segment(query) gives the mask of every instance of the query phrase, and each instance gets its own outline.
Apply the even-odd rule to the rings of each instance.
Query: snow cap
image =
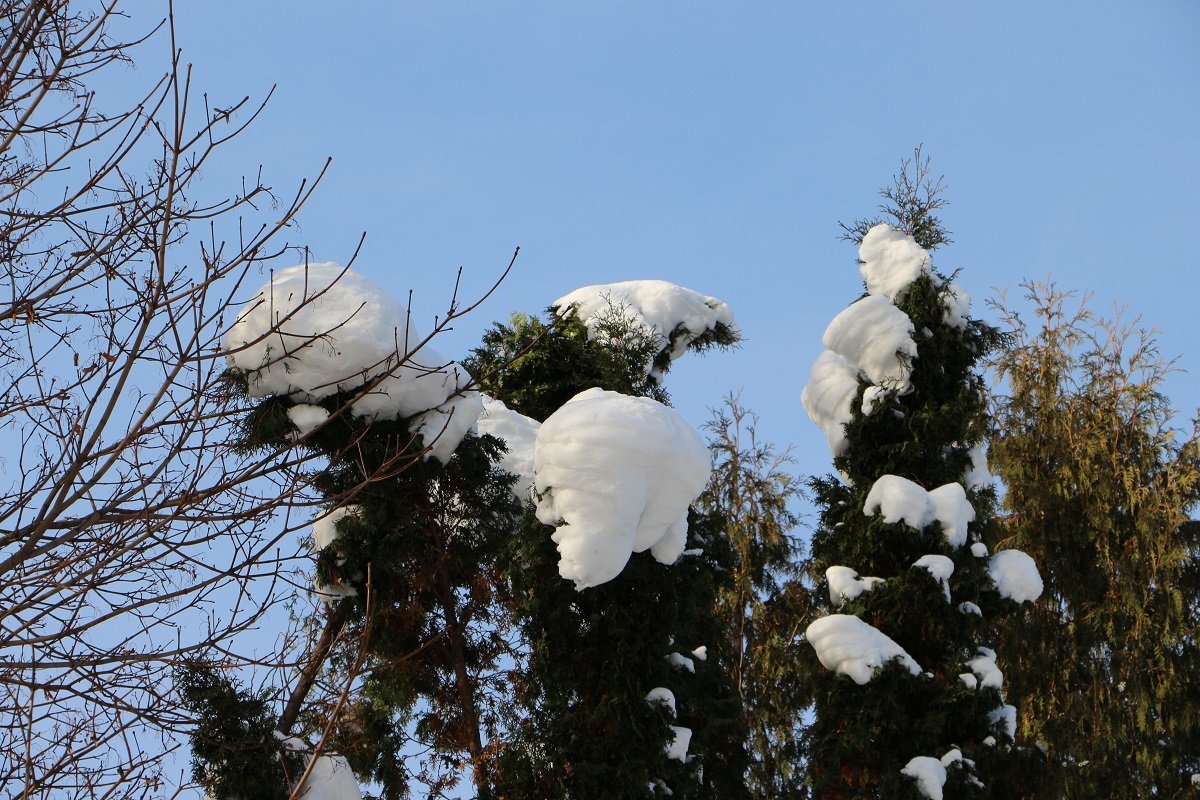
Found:
[[[855,616],[840,614],[833,614],[814,621],[806,630],[806,638],[814,648],[820,661],[825,668],[840,674],[846,674],[859,685],[864,685],[871,680],[875,669],[882,667],[887,661],[898,660],[913,676],[922,673],[921,667],[902,647],[879,630]]]
[[[672,362],[684,354],[688,345],[705,334],[716,330],[718,325],[734,327],[733,313],[724,302],[664,280],[633,280],[622,282],[585,286],[555,300],[551,305],[560,316],[575,315],[585,324],[591,339],[604,339],[604,324],[622,320],[654,337],[659,344],[659,352],[666,352]],[[661,372],[650,363],[645,366],[645,373],[661,379]]]
[[[884,222],[871,228],[864,237],[859,249],[860,271],[870,294],[883,296],[892,301],[903,295],[904,291],[921,276],[929,273],[931,264],[929,253],[918,244],[913,237]]]
[[[412,428],[431,449],[430,455],[445,462],[483,409],[477,392],[469,389],[470,379],[463,368],[424,345],[404,306],[371,280],[329,261],[294,266],[280,271],[253,298],[228,331],[222,344],[230,367],[246,374],[250,397],[287,396],[301,404],[313,404],[338,392],[350,393],[371,388],[351,403],[351,412],[358,416],[383,419],[413,419]],[[311,411],[289,416],[303,434],[318,420]]]
[[[558,526],[552,537],[559,549],[559,575],[575,582],[577,590],[597,585],[617,577],[633,553],[648,550],[660,563],[673,564],[685,549],[688,508],[706,486],[710,473],[709,451],[699,436],[675,410],[648,398],[632,397],[594,388],[578,394],[548,418],[537,432],[534,453],[534,490],[537,496],[537,517],[545,524]]]
[[[1022,551],[1013,549],[999,551],[993,554],[988,560],[988,572],[1001,596],[1006,597],[1020,603],[1037,600],[1043,590],[1043,582],[1033,559]]]
[[[511,490],[520,501],[527,502],[532,500],[534,473],[534,450],[537,432],[541,425],[538,421],[511,410],[502,401],[483,396],[483,412],[477,421],[478,433],[491,435],[504,441],[507,449],[499,461],[500,468],[518,477]]]

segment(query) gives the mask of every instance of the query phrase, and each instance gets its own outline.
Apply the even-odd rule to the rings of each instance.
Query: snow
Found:
[[[978,680],[974,674],[968,673],[960,673],[958,677],[969,689],[976,689],[978,686]]]
[[[941,522],[946,541],[953,547],[960,547],[967,542],[968,524],[975,519],[975,511],[967,499],[963,486],[958,483],[949,483],[933,489],[928,493],[933,509],[934,518]]]
[[[868,577],[860,578],[855,570],[844,566],[832,566],[826,569],[826,576],[829,587],[830,600],[835,607],[839,607],[847,600],[852,600],[884,581],[877,577]]]
[[[883,296],[869,296],[856,301],[837,315],[829,324],[823,336],[824,348],[840,355],[863,372],[870,383],[889,387],[901,395],[910,391],[911,360],[917,357],[917,346],[912,337],[913,323],[907,315]]]
[[[851,405],[858,389],[858,368],[842,356],[826,349],[818,357],[812,366],[810,378],[801,395],[802,404],[812,420],[824,432],[829,449],[835,457],[843,454],[847,446],[844,428],[852,419]]]
[[[286,414],[297,429],[300,436],[306,435],[324,423],[330,416],[329,412],[323,407],[306,404],[299,404],[289,407]]]
[[[851,615],[833,614],[817,620],[809,625],[805,634],[825,669],[847,675],[859,685],[864,685],[870,681],[874,670],[895,658],[914,675],[921,674],[921,668],[903,648],[880,631],[857,617]]]
[[[990,557],[988,564],[988,573],[1001,596],[1009,598],[1019,603],[1036,600],[1043,592],[1043,583],[1034,561],[1029,555],[1019,550],[1004,550],[997,552]]]
[[[929,254],[909,235],[887,224],[880,224],[871,228],[864,237],[859,249],[860,271],[870,294],[884,296],[890,301],[895,301],[915,281],[924,274],[928,274],[931,266]]]
[[[503,402],[484,396],[483,401],[483,412],[476,423],[479,434],[489,434],[506,442],[507,451],[499,461],[500,468],[516,476],[517,480],[512,487],[513,492],[521,501],[531,501],[533,497],[534,465],[534,452],[537,433],[542,423],[507,408]]]
[[[672,565],[685,550],[688,508],[704,489],[710,474],[709,452],[703,441],[676,411],[658,402],[594,388],[578,394],[546,420],[536,434],[534,468],[538,520],[557,527],[552,537],[558,548],[560,576],[574,581],[579,590],[615,579],[634,552],[650,551],[656,561]]]
[[[988,556],[988,549],[985,543],[979,542],[973,542],[970,548],[970,551],[975,558],[984,558]]]
[[[692,734],[692,730],[686,727],[669,725],[673,737],[666,747],[667,759],[674,759],[686,764],[688,751]]]
[[[967,488],[975,490],[983,489],[993,485],[993,478],[988,467],[986,443],[980,443],[972,448],[969,452],[971,467],[963,478]]]
[[[994,651],[987,648],[978,648],[979,655],[968,661],[967,665],[978,679],[980,687],[1001,689],[1003,685],[1003,674],[996,664]]]
[[[943,790],[947,777],[946,767],[939,759],[927,756],[918,756],[911,759],[900,772],[905,775],[912,777],[916,780],[918,789],[923,795],[931,800],[943,800]]]
[[[959,547],[966,543],[969,522],[974,520],[975,513],[969,502],[961,485],[956,483],[947,484],[928,492],[914,482],[896,475],[883,475],[875,482],[868,494],[863,509],[865,515],[881,514],[885,522],[891,524],[903,521],[910,527],[921,530],[936,520],[940,522],[948,544],[953,547]]]
[[[554,301],[551,305],[563,317],[573,312],[587,327],[590,339],[604,340],[606,326],[615,320],[623,320],[653,336],[672,361],[682,356],[690,343],[721,325],[732,327],[734,323],[732,310],[720,300],[663,280],[635,280],[582,287]],[[652,364],[646,364],[646,374],[662,377]]]
[[[1002,721],[1010,739],[1014,739],[1016,734],[1016,710],[1014,706],[1005,704],[989,713],[989,722]]]
[[[702,662],[707,661],[708,656],[707,653],[707,648],[704,644],[691,651],[692,656],[697,660]]]
[[[662,705],[667,707],[672,717],[676,716],[676,703],[674,695],[672,691],[664,687],[656,687],[645,696],[645,700],[652,705]]]
[[[315,550],[321,551],[333,544],[340,536],[336,526],[337,522],[343,518],[357,513],[357,506],[348,505],[335,508],[313,522],[312,533]],[[357,591],[353,586],[340,584],[334,585],[324,583],[314,577],[312,590],[322,601],[328,604],[345,597],[357,596]],[[344,563],[344,558],[337,563]]]
[[[978,605],[970,601],[964,601],[958,605],[958,612],[966,614],[973,614],[982,617],[982,610]]]
[[[309,774],[297,796],[301,800],[361,800],[362,796],[353,773],[346,759],[339,755],[319,755],[312,764]]]
[[[953,574],[955,568],[952,560],[944,555],[928,554],[918,559],[912,566],[916,568],[922,568],[929,572],[941,585],[947,601],[950,602],[951,598],[949,579]]]
[[[685,670],[691,673],[695,673],[695,665],[692,659],[677,652],[672,652],[664,658],[672,667]]]
[[[970,295],[963,287],[955,282],[951,282],[943,287],[940,298],[944,306],[944,313],[943,320],[948,326],[959,329],[965,328],[967,324],[970,306]]]
[[[330,262],[293,266],[275,273],[270,282],[257,293],[226,334],[223,346],[230,367],[247,375],[250,397],[286,396],[300,404],[311,405],[338,392],[359,393],[351,404],[352,414],[373,419],[411,419],[410,428],[422,436],[431,457],[446,461],[483,409],[464,369],[424,345],[404,306],[369,279]],[[314,416],[305,410],[292,420],[302,432]]]

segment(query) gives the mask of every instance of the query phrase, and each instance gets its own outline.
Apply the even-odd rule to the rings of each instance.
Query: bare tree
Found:
[[[180,61],[171,16],[140,41],[117,41],[112,32],[121,19],[116,0],[90,4],[51,0],[0,0],[0,574],[0,797],[137,797],[163,794],[162,755],[180,746],[171,731],[185,722],[168,697],[172,664],[203,655],[245,664],[230,647],[242,634],[254,631],[266,610],[294,592],[286,582],[296,556],[292,524],[267,521],[308,498],[301,453],[247,460],[223,446],[242,410],[225,382],[220,336],[237,312],[233,299],[275,259],[300,260],[282,238],[315,181],[280,199],[258,176],[225,197],[204,197],[194,184],[214,154],[257,116],[263,105],[245,100],[218,109],[191,87],[191,68]],[[136,47],[151,38],[171,42],[168,68],[138,101],[113,111],[90,87],[95,75],[121,69]]]

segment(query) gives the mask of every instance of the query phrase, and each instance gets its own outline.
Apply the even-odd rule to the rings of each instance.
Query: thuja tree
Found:
[[[794,472],[790,450],[781,451],[757,438],[757,417],[743,406],[738,395],[729,395],[707,425],[714,471],[700,504],[704,513],[718,520],[733,552],[731,571],[718,587],[717,610],[732,647],[731,675],[746,714],[748,767],[745,786],[753,798],[799,797],[803,795],[801,738],[805,709],[811,700],[804,685],[793,680],[793,667],[802,646],[800,634],[807,622],[809,595],[801,580],[802,547],[793,532],[799,522],[793,506],[803,495],[803,484]]]
[[[1043,796],[1050,798],[1125,798],[1195,796],[1191,776],[1200,771],[1200,654],[1196,646],[1200,529],[1190,518],[1200,501],[1200,441],[1196,432],[1176,429],[1174,411],[1161,389],[1172,365],[1161,357],[1152,335],[1140,326],[1096,318],[1074,297],[1051,286],[1027,284],[1022,315],[1013,304],[1000,305],[1016,339],[994,357],[1007,393],[996,398],[996,422],[991,447],[993,467],[1006,488],[1002,529],[1005,540],[1031,553],[1042,566],[1047,591],[1028,616],[1006,624],[999,649],[1009,666],[1010,695],[1020,700],[1019,728],[1026,737],[1043,742],[1050,754],[1051,776]]]
[[[573,798],[626,798],[673,792],[676,797],[743,797],[742,711],[729,677],[731,655],[728,638],[713,612],[720,579],[729,574],[731,554],[716,520],[690,514],[685,553],[668,565],[648,552],[634,552],[616,576],[595,585],[565,579],[552,527],[538,520],[530,503],[523,524],[511,540],[507,564],[514,613],[524,634],[528,657],[514,687],[526,712],[501,754],[496,790],[504,797]],[[485,392],[509,405],[509,410],[549,427],[578,392],[594,387],[629,395],[666,400],[660,381],[672,358],[689,349],[731,345],[737,337],[723,305],[662,282],[648,281],[589,288],[557,302],[546,321],[524,315],[491,329],[469,364]],[[649,295],[673,300],[706,301],[694,306],[708,321],[689,330],[678,320],[642,316]],[[640,501],[616,494],[607,499],[615,506]],[[605,434],[592,432],[595,447],[605,448]]]
[[[965,291],[931,264],[930,251],[949,240],[935,213],[942,200],[918,153],[885,193],[884,219],[850,225],[849,238],[857,243],[866,292],[833,320],[804,395],[805,408],[825,432],[838,475],[811,480],[821,516],[812,540],[813,604],[825,613],[805,630],[810,648],[800,667],[814,694],[814,719],[805,739],[809,791],[819,798],[1019,797],[1027,795],[1033,779],[1027,756],[1013,747],[1013,710],[1002,697],[1002,676],[985,634],[992,621],[1038,595],[1041,582],[1030,558],[1016,551],[988,553],[995,500],[978,447],[986,430],[986,392],[976,365],[1002,340],[997,330],[970,316]]]
[[[250,695],[202,664],[181,676],[183,692],[200,719],[194,742],[197,778],[214,798],[239,797],[250,784],[325,797],[331,781],[372,781],[386,798],[404,798],[418,782],[435,794],[457,781],[464,768],[472,775],[478,796],[489,797],[488,748],[500,724],[502,697],[498,659],[509,650],[496,561],[520,514],[510,475],[496,466],[502,443],[470,432],[483,404],[462,369],[434,352],[408,321],[407,310],[367,279],[332,264],[306,264],[278,272],[242,312],[225,339],[231,386],[251,404],[234,445],[242,454],[284,458],[298,450],[323,466],[307,477],[318,501],[312,535],[317,567],[312,589],[323,601],[312,627],[316,634],[298,668],[276,692],[282,711],[264,737],[261,695]],[[225,758],[230,750],[262,754],[255,760]],[[301,754],[312,775],[294,767]]]

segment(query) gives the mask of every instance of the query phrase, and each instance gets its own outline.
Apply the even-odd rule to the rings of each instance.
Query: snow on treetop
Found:
[[[537,432],[534,454],[534,483],[539,521],[558,527],[552,538],[558,546],[560,575],[574,581],[577,589],[598,585],[618,576],[633,552],[648,550],[660,563],[673,564],[685,549],[688,509],[706,485],[710,472],[709,453],[702,440],[676,411],[655,401],[592,388],[575,396],[545,421]]]
[[[1037,600],[1043,590],[1043,583],[1034,561],[1030,556],[1022,551],[1013,549],[995,552],[988,560],[988,573],[1001,596],[1009,598],[1018,603]]]
[[[488,434],[505,441],[507,450],[498,464],[502,469],[518,477],[511,490],[521,501],[526,502],[533,499],[534,451],[537,432],[541,425],[538,421],[510,409],[501,401],[485,396],[483,413],[477,421],[477,428],[480,434]]]
[[[859,685],[864,685],[872,679],[874,670],[881,667],[890,660],[898,660],[913,676],[922,673],[921,668],[902,647],[879,630],[855,616],[840,614],[832,614],[815,621],[806,629],[806,638],[814,648],[820,661],[825,668],[838,673],[847,675]]]
[[[305,800],[361,800],[362,795],[350,765],[344,756],[322,754],[316,758],[306,780],[297,795]]]
[[[916,483],[897,475],[883,475],[875,482],[868,494],[863,509],[865,515],[881,514],[885,522],[891,524],[903,521],[910,527],[919,530],[935,521],[939,521],[948,544],[953,547],[960,547],[966,543],[969,523],[975,519],[975,512],[966,497],[964,488],[958,483],[946,484],[928,492]]]
[[[613,322],[613,315],[651,334],[659,343],[660,351],[673,361],[682,355],[690,344],[703,336],[715,334],[719,327],[732,329],[734,324],[732,310],[723,302],[664,280],[634,280],[582,287],[554,301],[551,305],[563,317],[573,313],[587,326],[590,338],[604,338],[604,323]],[[646,364],[646,373],[661,378],[661,371],[652,364]]]
[[[905,289],[922,275],[929,273],[931,264],[929,253],[910,236],[888,224],[883,223],[874,226],[866,233],[859,248],[860,270],[870,294],[884,296],[893,302],[903,294]]]
[[[482,405],[463,368],[422,343],[405,307],[371,280],[329,261],[295,266],[276,272],[228,330],[223,345],[230,367],[247,375],[250,396],[284,395],[300,403],[313,404],[338,392],[363,392],[350,406],[354,415],[385,419],[416,418],[412,427],[432,449],[430,455],[446,461],[481,411]],[[301,427],[309,420],[296,420]]]

